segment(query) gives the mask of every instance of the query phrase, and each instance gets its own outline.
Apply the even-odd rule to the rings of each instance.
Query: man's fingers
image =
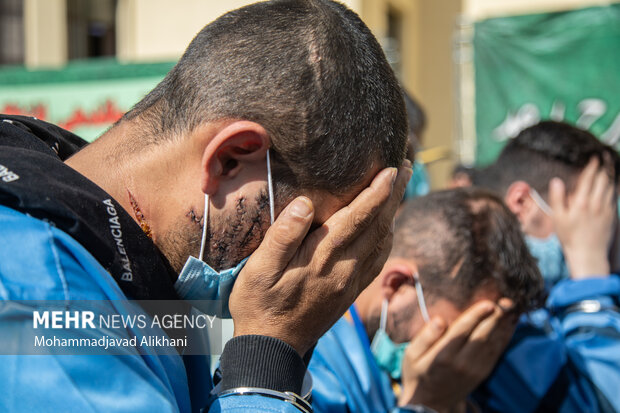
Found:
[[[311,237],[320,239],[317,253],[328,256],[333,254],[333,250],[345,248],[352,240],[370,224],[382,206],[389,198],[397,176],[397,168],[385,168],[373,180],[370,186],[366,188],[347,206],[338,211],[327,220]]]
[[[391,206],[391,199],[395,193],[402,193],[402,186],[406,186],[406,180],[411,174],[411,169],[404,166],[399,169],[393,168],[385,169],[377,175],[369,187],[365,189],[346,207],[337,212],[325,222],[322,227],[313,233],[310,237],[316,237],[316,240],[309,240],[309,243],[318,242],[317,254],[325,257],[329,257],[328,261],[334,258],[341,251],[357,240],[359,240],[368,228],[375,226],[375,219],[380,212],[385,210],[386,205]],[[380,239],[369,239],[366,243],[378,243]],[[387,232],[391,226],[391,221],[387,226],[381,227]],[[365,256],[360,252],[358,256]]]
[[[614,212],[617,204],[617,199],[616,194],[615,187],[611,181],[610,180],[610,185],[608,186],[604,195],[603,203],[604,207],[606,205],[612,205]]]
[[[513,334],[515,325],[513,314],[507,313],[498,306],[492,314],[492,315],[481,321],[471,334],[466,344],[458,356],[464,360],[478,360],[481,369],[485,367],[489,369],[495,364]]]
[[[490,316],[494,312],[496,307],[494,303],[487,300],[483,300],[473,305],[460,315],[450,326],[444,335],[440,339],[435,351],[437,353],[441,352],[446,357],[451,357],[458,353],[472,332],[480,322]]]
[[[599,168],[599,162],[597,158],[592,158],[584,169],[579,178],[575,192],[575,201],[579,204],[583,204],[587,203],[594,180],[597,172]]]
[[[394,186],[394,189],[388,202],[383,205],[380,211],[374,219],[363,231],[357,238],[351,241],[346,255],[350,258],[361,257],[367,257],[384,244],[385,238],[391,234],[394,223],[394,216],[399,205],[400,205],[407,183],[411,177],[412,170],[408,166],[404,166],[399,169]]]
[[[308,231],[313,221],[314,211],[313,204],[308,198],[301,196],[291,202],[278,217],[274,223],[267,232],[261,244],[252,255],[245,268],[252,268],[253,273],[263,274],[266,277],[278,274],[284,270],[297,251]],[[278,279],[273,279],[274,284]]]
[[[559,216],[564,215],[566,208],[566,194],[564,182],[558,178],[553,178],[549,184],[549,203],[554,215]]]
[[[610,186],[613,188],[607,173],[604,169],[599,169],[598,173],[596,174],[591,194],[590,202],[593,207],[595,212],[601,211],[605,207],[608,205],[602,205],[605,200],[607,191]]]
[[[361,269],[356,276],[356,281],[360,292],[379,274],[389,255],[392,245],[393,238],[394,216],[404,193],[404,189],[411,176],[411,171],[407,166],[403,166],[399,171],[391,198],[382,208],[381,211],[364,231],[351,242],[342,258],[345,260],[356,261],[363,257],[361,264]]]
[[[406,358],[403,360],[417,360],[425,354],[437,341],[443,334],[446,328],[446,324],[444,320],[439,317],[434,317],[430,322],[426,323],[419,333],[412,340],[406,351]]]

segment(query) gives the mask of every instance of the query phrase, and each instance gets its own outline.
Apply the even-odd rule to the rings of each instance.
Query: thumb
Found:
[[[566,202],[565,198],[566,196],[564,183],[561,179],[557,178],[552,178],[549,184],[549,203],[552,210],[556,214],[563,214],[565,210],[566,206]]]
[[[281,273],[286,267],[299,248],[309,229],[313,220],[314,210],[312,202],[306,197],[301,196],[293,200],[276,219],[274,223],[267,232],[262,242],[252,255],[246,266],[252,268],[252,272],[264,275],[265,277],[274,276]],[[274,283],[278,280],[273,280]]]

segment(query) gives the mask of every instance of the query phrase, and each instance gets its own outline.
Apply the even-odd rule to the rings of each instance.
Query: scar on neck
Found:
[[[152,231],[148,223],[137,202],[129,190],[127,190],[129,198],[135,217],[144,233],[150,238],[152,238]]]

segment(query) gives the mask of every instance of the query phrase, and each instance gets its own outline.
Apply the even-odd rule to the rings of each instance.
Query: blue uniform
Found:
[[[368,337],[353,305],[347,314],[338,321],[319,341],[314,351],[309,367],[313,380],[313,390],[312,394],[313,406],[316,412],[342,413],[351,412],[367,413],[396,412],[405,411],[396,407],[396,400],[392,389],[389,375],[379,368],[371,352]]]
[[[483,411],[496,412],[620,412],[620,315],[617,310],[620,297],[620,277],[613,275],[609,277],[576,281],[564,280],[554,287],[546,303],[546,308],[524,316],[509,347],[490,377],[474,392],[473,399]],[[314,380],[313,401],[316,412],[386,412],[395,407],[395,399],[391,389],[389,376],[378,367],[371,352],[367,336],[353,307],[351,311],[320,339],[309,367]]]
[[[0,355],[0,381],[4,390],[0,393],[0,412],[146,412],[196,412],[206,405],[212,386],[208,357],[188,356],[185,361],[177,354],[162,356],[148,350],[139,352],[130,348],[125,355]],[[6,300],[128,300],[109,274],[83,247],[65,233],[42,221],[0,205],[0,299]],[[237,396],[214,400],[208,412],[250,411],[299,412],[292,405],[276,399],[258,396]],[[18,330],[20,326],[33,323],[32,309],[25,306],[18,308],[0,303],[0,331]],[[119,306],[118,314],[141,310],[124,310]],[[95,338],[105,333],[96,330],[91,337]],[[135,333],[128,330],[126,338]]]
[[[580,280],[563,280],[551,290],[545,308],[523,318],[506,352],[487,381],[475,392],[475,399],[484,411],[525,413],[530,412],[620,412],[620,314],[617,309],[620,296],[620,279],[616,274],[609,277]]]

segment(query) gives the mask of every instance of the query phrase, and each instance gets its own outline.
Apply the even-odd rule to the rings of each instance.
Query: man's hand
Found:
[[[399,398],[399,406],[409,405],[420,404],[440,412],[451,411],[465,400],[468,395],[489,375],[513,334],[517,319],[517,315],[507,309],[513,305],[510,299],[502,298],[498,304],[486,300],[476,303],[462,314],[446,329],[445,323],[440,317],[435,317],[417,334],[408,347],[403,361],[402,380],[402,393]]]
[[[554,224],[557,235],[562,245],[572,278],[579,279],[595,276],[607,276],[610,272],[608,254],[612,236],[614,221],[616,217],[616,202],[612,200],[615,193],[614,183],[609,177],[604,168],[599,168],[599,161],[593,158],[580,175],[576,188],[572,196],[567,196],[564,183],[556,177],[550,182],[549,191],[550,206],[552,207]]]
[[[412,172],[409,161],[405,161],[405,165],[399,169],[389,168],[379,173],[368,188],[364,189],[350,204],[334,214],[319,228],[306,237],[313,219],[313,206],[309,199],[300,196],[287,206],[267,232],[263,241],[251,257],[237,279],[228,304],[234,321],[235,336],[254,334],[274,337],[290,344],[302,357],[346,310],[360,293],[380,272],[391,249],[394,216]]]

